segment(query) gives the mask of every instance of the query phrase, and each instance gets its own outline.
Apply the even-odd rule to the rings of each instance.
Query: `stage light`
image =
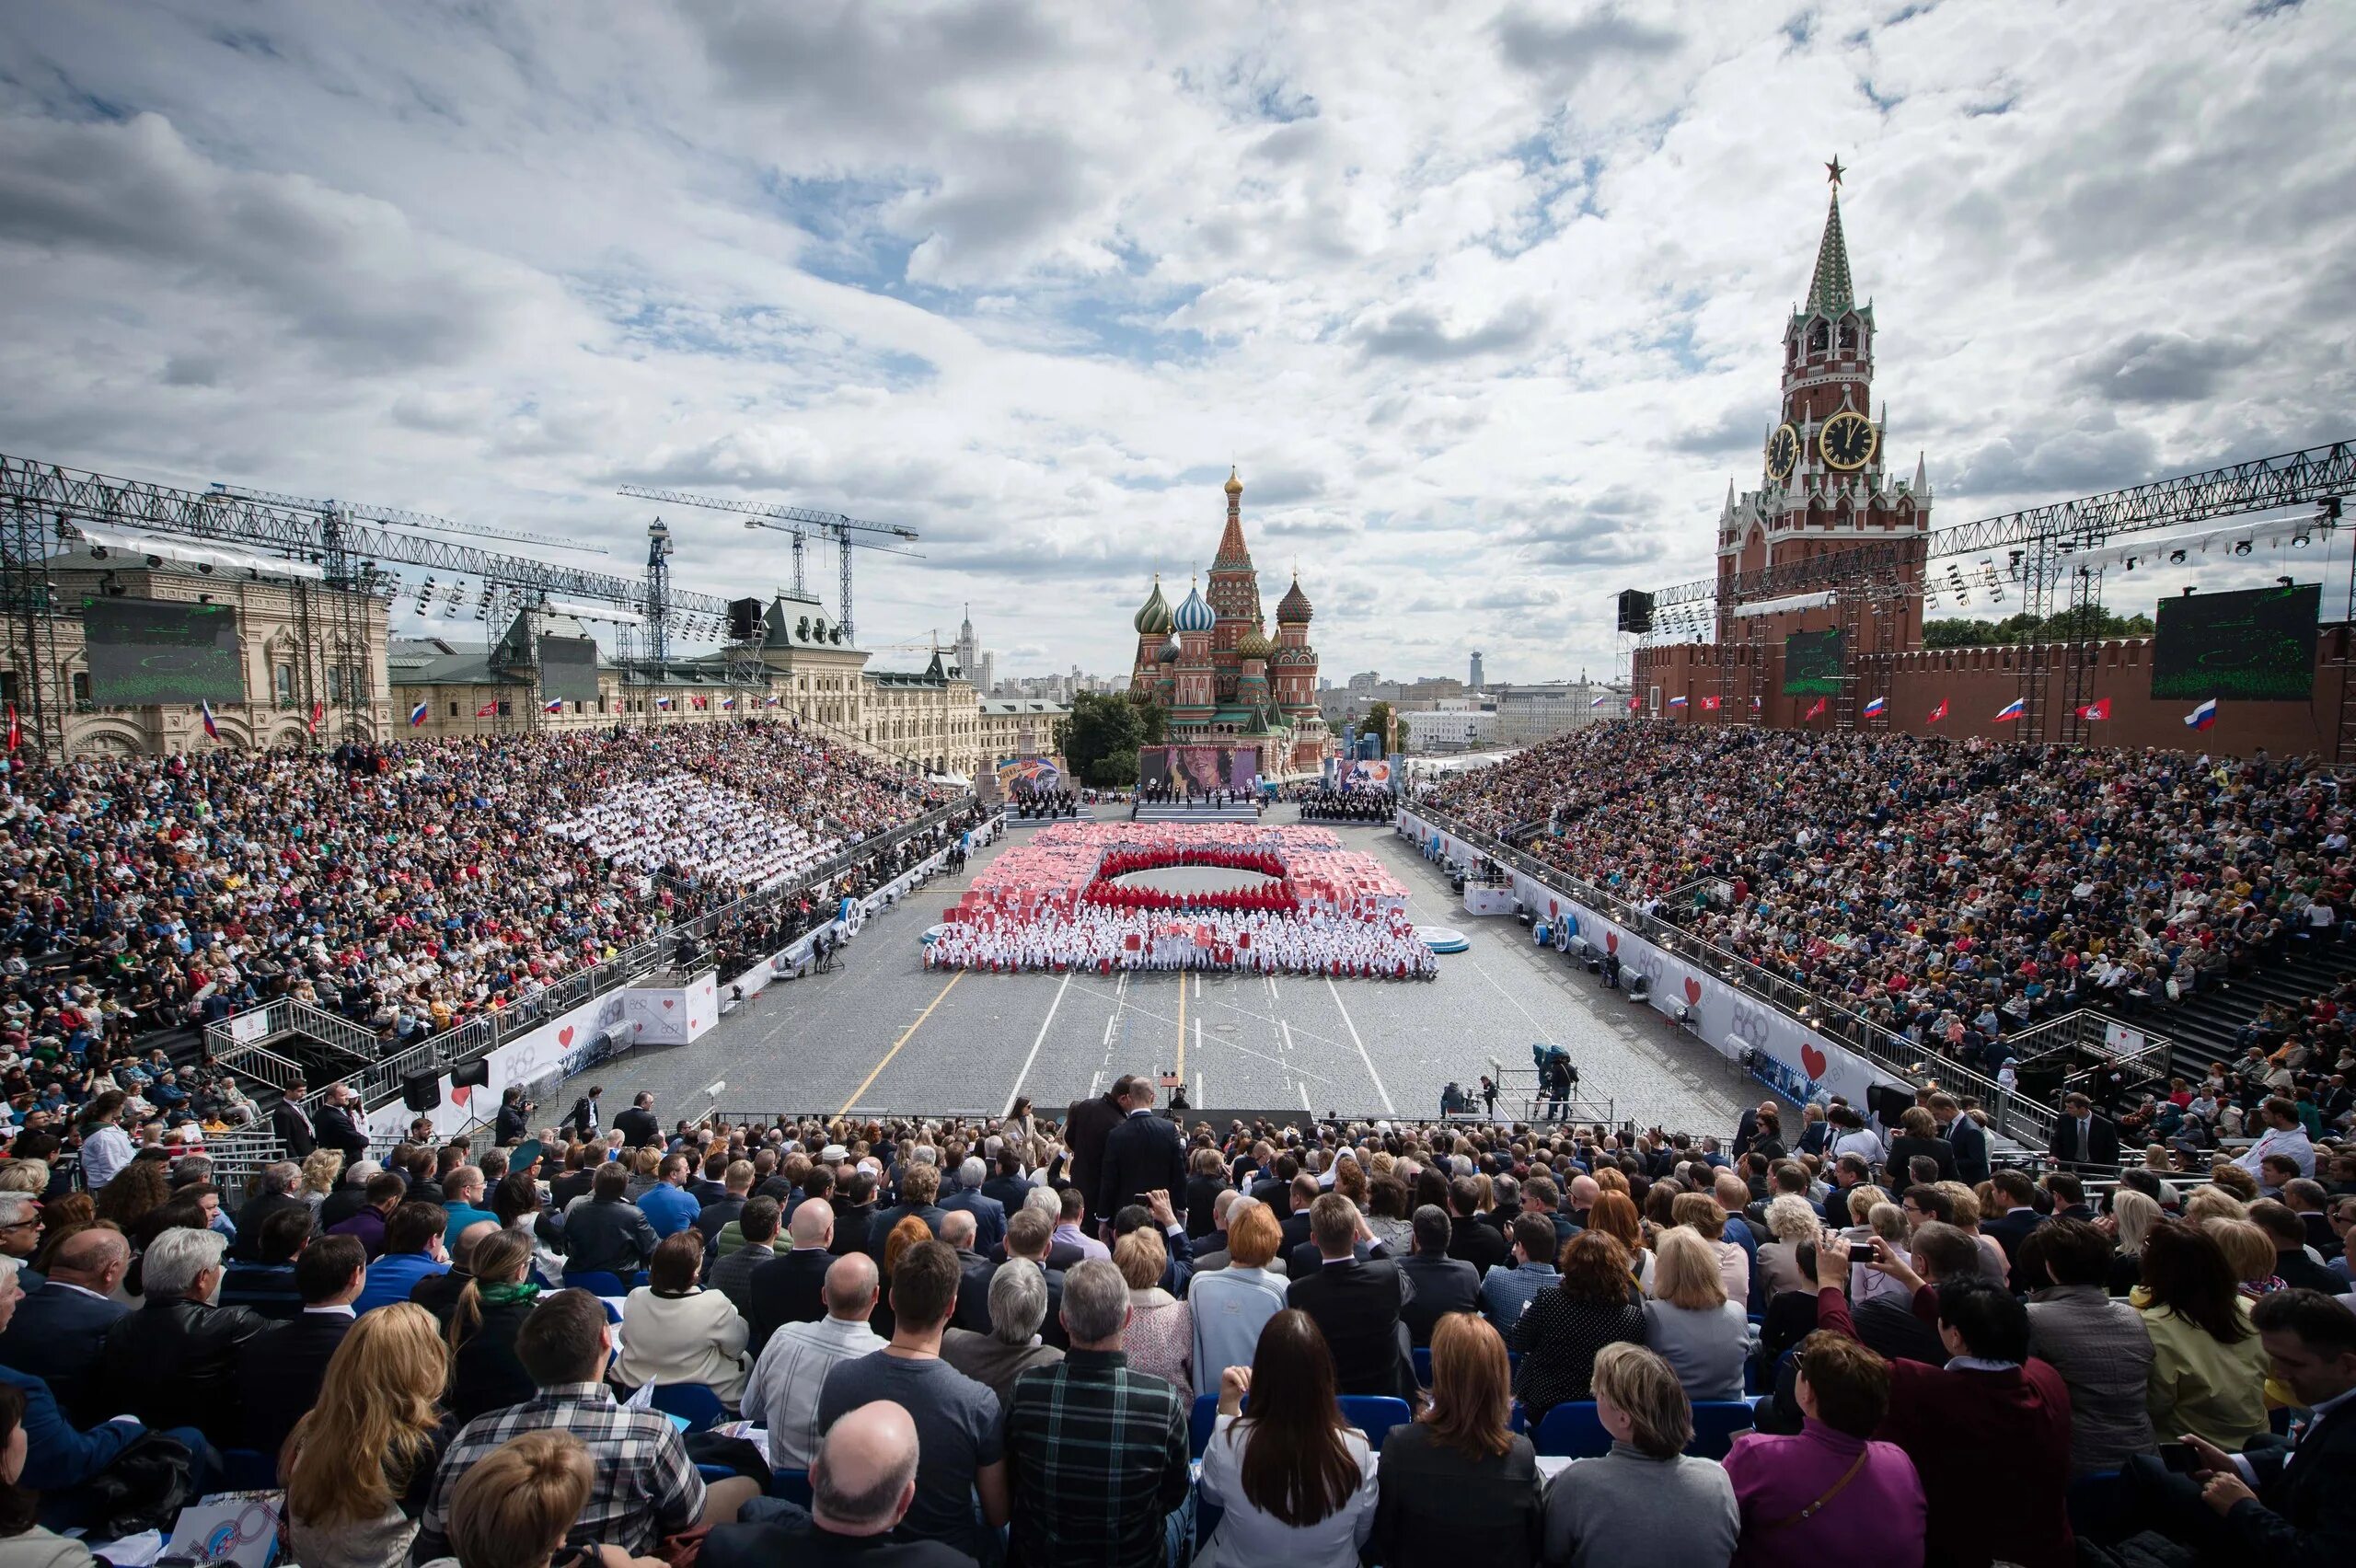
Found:
[[[2188,584],[2181,589],[2181,597],[2191,597],[2197,591],[2197,586]]]
[[[145,558],[145,564],[150,570],[159,568],[162,564],[162,558],[155,554],[148,554]]]
[[[106,559],[109,556],[109,551],[105,546],[92,546],[90,551],[93,559]]]
[[[2275,582],[2281,586],[2287,589],[2294,586],[2293,579],[2287,575],[2276,577]]]
[[[2233,548],[2233,554],[2238,557],[2246,557],[2252,553],[2252,541],[2245,539],[2236,542]]]
[[[2182,565],[2187,563],[2187,552],[2182,548],[2177,548],[2171,551],[2168,559],[2170,565]]]
[[[2310,543],[2310,536],[2308,533],[2303,531],[2293,536],[2292,542],[2294,548],[2307,548]]]

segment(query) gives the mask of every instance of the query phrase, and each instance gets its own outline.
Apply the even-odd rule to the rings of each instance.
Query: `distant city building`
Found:
[[[1474,690],[1484,689],[1485,684],[1482,651],[1477,650],[1471,652],[1468,686]]]
[[[1627,689],[1604,683],[1584,681],[1498,686],[1488,695],[1496,721],[1495,740],[1505,745],[1529,745],[1626,711]]]
[[[1402,742],[1408,752],[1415,754],[1463,750],[1496,743],[1498,721],[1496,713],[1466,707],[1435,710],[1407,711],[1403,716]]]

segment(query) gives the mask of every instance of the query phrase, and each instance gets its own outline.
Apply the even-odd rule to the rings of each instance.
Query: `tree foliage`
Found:
[[[1166,721],[1150,698],[1139,703],[1127,697],[1081,693],[1073,698],[1068,717],[1057,723],[1056,733],[1059,748],[1073,778],[1096,787],[1126,788],[1138,782],[1138,746],[1155,743],[1149,736],[1166,730]]]
[[[2037,642],[2081,640],[2110,637],[2148,636],[2155,630],[2151,617],[2139,614],[2121,617],[2096,605],[2067,608],[2043,619],[2023,612],[1995,622],[1971,618],[1939,619],[1924,623],[1923,644],[1928,649],[1965,648]]]

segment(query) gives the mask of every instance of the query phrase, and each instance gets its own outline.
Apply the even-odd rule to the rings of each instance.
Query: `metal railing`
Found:
[[[1999,1086],[1994,1080],[1936,1050],[1870,1020],[1812,988],[1785,978],[1650,913],[1560,867],[1543,862],[1480,831],[1426,801],[1410,801],[1403,807],[1495,860],[1621,924],[1664,951],[1695,959],[1728,984],[1900,1077],[1914,1080],[1934,1077],[1945,1089],[1969,1094],[1989,1106],[2004,1104],[2010,1136],[2050,1142],[2054,1113]]]
[[[2120,1065],[2147,1078],[2165,1080],[2172,1069],[2174,1045],[2171,1037],[2092,1008],[2079,1008],[2005,1038],[2017,1067],[2027,1069],[2045,1058],[2065,1052],[2089,1052],[2102,1064]],[[2123,1047],[2112,1044],[2109,1031],[2114,1024],[2134,1035],[2142,1043]]]
[[[356,1022],[294,998],[283,997],[263,1005],[265,1023],[251,1043],[237,1037],[253,1031],[248,1010],[206,1027],[208,1055],[244,1072],[237,1059],[271,1040],[294,1032],[353,1055],[356,1064],[339,1076],[372,1109],[398,1094],[404,1078],[471,1062],[565,1011],[630,982],[664,963],[681,941],[701,939],[824,883],[973,809],[978,801],[971,792],[886,833],[862,840],[794,879],[755,891],[693,918],[670,926],[594,965],[571,973],[493,1012],[484,1014],[385,1056],[375,1033]],[[256,1077],[283,1090],[294,1078],[271,1075],[294,1066],[282,1055],[265,1052]],[[316,1087],[306,1104],[317,1103],[324,1084]]]

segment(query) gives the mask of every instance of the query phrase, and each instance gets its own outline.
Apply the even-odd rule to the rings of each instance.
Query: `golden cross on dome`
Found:
[[[1830,182],[1836,187],[1841,184],[1844,170],[1837,156],[1826,165],[1829,174]]]

